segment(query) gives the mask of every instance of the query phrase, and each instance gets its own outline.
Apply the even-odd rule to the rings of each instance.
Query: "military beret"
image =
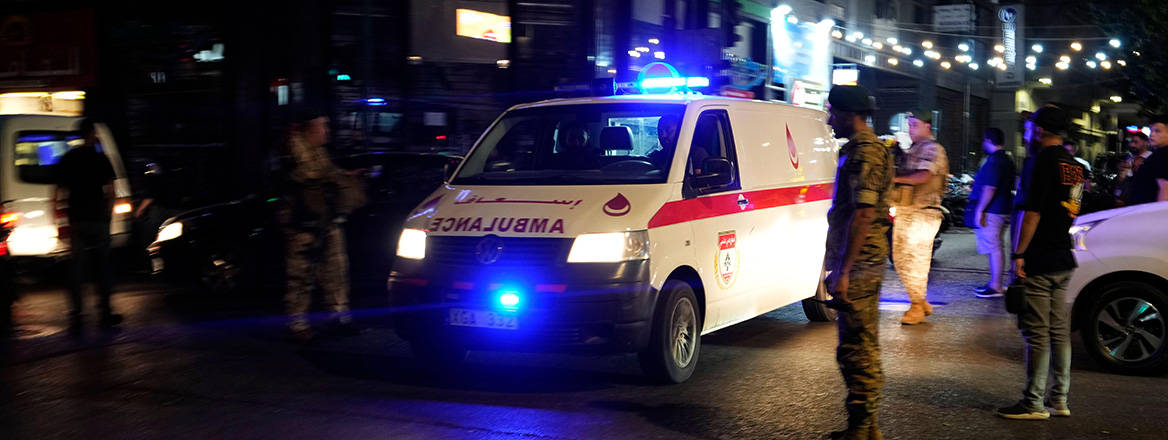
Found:
[[[919,109],[913,111],[907,112],[907,117],[917,119],[928,124],[932,124],[934,119],[932,110]]]
[[[828,101],[833,109],[850,112],[870,112],[876,110],[875,100],[865,87],[857,85],[836,85],[831,88],[828,98]]]

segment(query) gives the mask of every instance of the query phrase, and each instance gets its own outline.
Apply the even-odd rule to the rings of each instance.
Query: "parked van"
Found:
[[[399,238],[396,261],[387,281],[399,334],[410,342],[415,354],[441,362],[461,362],[468,349],[638,352],[646,374],[678,384],[692,375],[700,352],[701,336],[816,295],[822,297],[822,266],[838,148],[822,111],[775,103],[695,95],[633,96],[552,100],[513,107],[495,120],[447,182],[411,213]],[[833,315],[816,303],[804,301],[808,316],[819,321]]]
[[[67,236],[68,224],[63,212],[54,212],[52,200],[55,186],[52,167],[71,147],[82,144],[79,128],[81,117],[41,114],[37,115],[0,115],[0,199],[4,217],[14,227],[6,242],[8,253],[14,257],[28,257],[45,258],[63,256],[69,252]],[[98,147],[109,159],[117,177],[114,183],[116,196],[121,200],[128,199],[131,193],[124,165],[110,131],[103,124],[97,124]],[[111,226],[112,246],[121,247],[129,242],[132,214],[131,206],[124,202],[115,203]]]

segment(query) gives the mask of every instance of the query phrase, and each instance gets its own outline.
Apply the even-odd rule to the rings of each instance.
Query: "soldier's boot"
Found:
[[[926,317],[931,315],[934,313],[933,306],[926,301],[925,300],[922,304],[924,309],[924,313]]]
[[[847,403],[846,407],[848,414],[848,427],[846,430],[833,432],[830,438],[834,439],[855,440],[867,440],[871,438],[872,431],[875,427],[876,418],[875,414],[869,414],[867,407],[864,403]]]
[[[901,320],[901,324],[906,325],[914,325],[922,323],[926,318],[925,307],[919,302],[913,302],[908,310],[903,316]]]

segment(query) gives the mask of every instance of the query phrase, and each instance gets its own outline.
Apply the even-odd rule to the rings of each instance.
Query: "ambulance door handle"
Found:
[[[749,201],[749,200],[744,197],[742,197],[738,199],[737,204],[741,207],[739,208],[744,208],[748,206],[750,202]]]

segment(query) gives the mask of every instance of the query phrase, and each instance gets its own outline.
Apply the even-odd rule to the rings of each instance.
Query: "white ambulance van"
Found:
[[[410,342],[416,355],[440,362],[461,362],[468,349],[637,352],[647,374],[668,382],[684,382],[695,370],[702,336],[802,300],[810,319],[827,320],[830,312],[806,298],[822,295],[822,268],[837,153],[824,112],[782,104],[690,94],[560,99],[516,106],[498,117],[447,182],[411,213],[399,239],[396,262],[387,280],[399,334]]]
[[[53,211],[54,184],[51,167],[72,147],[81,144],[79,128],[81,118],[70,112],[29,110],[23,101],[41,102],[41,94],[48,98],[57,98],[46,93],[0,94],[0,198],[3,222],[13,230],[3,245],[8,255],[19,258],[24,257],[40,259],[64,256],[70,251],[67,236],[68,224],[63,214]],[[116,144],[109,130],[102,124],[97,124],[98,147],[109,159],[117,177],[114,182],[115,192],[120,201],[115,204],[111,225],[112,247],[120,247],[128,244],[131,231],[131,206],[126,201],[130,196],[129,181]]]

